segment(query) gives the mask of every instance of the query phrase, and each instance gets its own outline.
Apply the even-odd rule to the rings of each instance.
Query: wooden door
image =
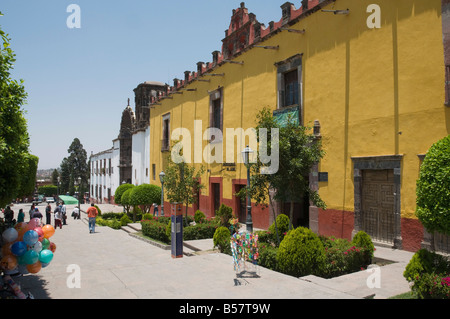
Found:
[[[395,230],[394,181],[394,175],[393,170],[363,170],[362,179],[362,224],[363,230],[371,236],[375,240],[384,242],[393,243],[395,234]]]

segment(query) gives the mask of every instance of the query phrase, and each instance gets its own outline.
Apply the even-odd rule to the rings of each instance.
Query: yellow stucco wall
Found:
[[[302,19],[290,28],[307,29],[304,35],[283,31],[264,41],[262,45],[274,46],[279,45],[279,50],[250,49],[236,57],[234,61],[244,61],[243,65],[227,63],[214,69],[213,73],[225,73],[224,77],[202,77],[211,83],[195,81],[186,87],[198,91],[172,95],[173,99],[165,99],[151,111],[150,164],[156,164],[156,176],[164,167],[163,158],[170,153],[161,153],[162,125],[162,115],[171,112],[171,130],[180,127],[187,128],[192,134],[191,139],[194,144],[194,120],[203,120],[203,132],[209,125],[209,92],[223,86],[224,99],[223,127],[244,128],[254,127],[256,114],[264,106],[277,108],[277,67],[273,64],[302,52],[304,125],[312,125],[315,120],[320,120],[323,145],[326,154],[319,166],[319,171],[329,172],[328,183],[320,183],[319,193],[330,209],[354,211],[353,165],[351,157],[357,156],[403,155],[401,177],[401,207],[402,217],[413,217],[415,208],[415,183],[418,176],[420,163],[417,154],[424,154],[435,141],[449,134],[450,112],[444,105],[444,67],[440,0],[376,0],[381,9],[381,29],[368,29],[366,22],[368,15],[365,8],[375,1],[357,0],[337,0],[334,5],[330,4],[327,9],[350,9],[350,15],[335,15],[331,13],[317,12]],[[231,179],[246,179],[246,168],[237,164],[235,172],[223,171],[220,164],[203,164],[207,170],[201,180],[207,181],[209,177],[223,177],[223,198],[232,199]],[[209,195],[208,182],[202,195]],[[202,141],[202,148],[206,147],[207,141]],[[235,155],[240,156],[240,150],[235,150]],[[152,183],[159,184],[158,176]]]

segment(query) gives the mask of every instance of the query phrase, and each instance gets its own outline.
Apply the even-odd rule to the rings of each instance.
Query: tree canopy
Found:
[[[420,173],[416,188],[417,198],[416,215],[427,230],[431,233],[435,231],[444,234],[450,235],[450,134],[448,136],[433,144],[427,153],[420,169]]]
[[[29,185],[33,183],[33,177],[35,180],[36,172],[31,178],[29,175],[34,169],[35,165],[37,169],[37,157],[29,155],[29,137],[27,123],[24,114],[23,106],[26,102],[27,95],[22,80],[18,81],[11,78],[11,74],[15,61],[15,55],[13,51],[10,47],[10,37],[0,28],[1,43],[0,48],[0,206],[4,206],[9,203],[18,196],[25,195],[30,190]]]
[[[288,117],[287,121],[282,125],[278,124],[270,109],[266,107],[257,114],[257,126],[256,128],[258,143],[267,149],[272,151],[272,144],[276,142],[279,154],[279,167],[277,171],[270,174],[261,174],[261,170],[268,166],[272,163],[263,163],[259,156],[255,164],[250,165],[251,174],[249,191],[246,188],[238,195],[243,196],[249,192],[251,197],[259,204],[267,205],[267,197],[271,201],[270,191],[273,190],[273,199],[280,202],[290,203],[290,208],[289,217],[292,225],[294,203],[303,199],[305,195],[317,206],[325,209],[325,204],[321,199],[317,192],[312,191],[309,186],[308,176],[314,164],[318,163],[324,155],[320,141],[308,132],[311,128],[304,126],[299,126],[294,119]],[[262,138],[260,129],[266,129],[267,134],[267,138]],[[272,134],[277,134],[276,138],[272,140]]]
[[[61,181],[60,185],[61,193],[69,192],[72,195],[75,191],[75,186],[78,181],[81,177],[81,187],[78,189],[81,194],[84,190],[88,188],[89,168],[87,157],[87,153],[83,146],[78,138],[74,138],[74,139],[68,149],[69,156],[64,158],[61,163],[60,167],[61,171]]]
[[[154,202],[159,205],[161,201],[161,189],[158,185],[145,184],[141,184],[141,185],[133,187],[130,194],[130,203],[134,206],[140,206],[144,214],[149,213],[150,209]],[[136,217],[133,213],[133,221],[135,222]]]
[[[204,186],[200,182],[201,174],[205,171],[202,166],[197,170],[193,165],[189,165],[184,161],[182,151],[174,147],[179,144],[175,144],[171,151],[171,155],[174,152],[178,152],[178,156],[182,159],[176,163],[173,161],[171,156],[169,156],[168,165],[165,170],[164,185],[164,192],[168,199],[172,203],[183,203],[185,206],[186,221],[187,219],[188,204],[196,203],[198,197],[197,194]]]

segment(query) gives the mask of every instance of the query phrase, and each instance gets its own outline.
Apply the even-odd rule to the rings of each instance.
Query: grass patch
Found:
[[[412,293],[410,292],[406,292],[395,296],[390,297],[387,299],[416,299]]]

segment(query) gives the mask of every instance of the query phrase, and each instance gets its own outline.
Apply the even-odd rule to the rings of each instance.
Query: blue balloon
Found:
[[[30,246],[34,245],[38,240],[39,236],[37,232],[33,230],[30,230],[26,232],[23,237],[23,242]]]
[[[46,264],[50,263],[53,258],[53,252],[51,250],[45,249],[39,253],[39,261]]]
[[[11,251],[15,256],[19,257],[23,255],[27,250],[27,246],[25,242],[19,241],[20,242],[15,242],[11,247]]]
[[[36,251],[32,250],[28,250],[23,256],[23,262],[24,260],[25,264],[30,265],[36,263],[39,259],[39,255]]]

